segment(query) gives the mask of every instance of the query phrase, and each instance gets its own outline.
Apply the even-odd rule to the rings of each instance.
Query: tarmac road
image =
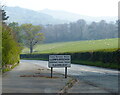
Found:
[[[88,66],[82,65],[71,64],[71,66],[72,67],[68,68],[68,75],[72,76],[76,78],[80,81],[82,81],[88,83],[90,85],[95,86],[93,87],[98,87],[105,90],[106,91],[112,93],[118,93],[119,90],[117,89],[119,89],[118,84],[119,86],[118,75],[120,72],[119,72],[116,70],[101,68],[92,66]],[[28,62],[32,64],[38,64],[43,67],[48,68],[48,61],[44,61],[32,60],[21,60],[21,62]],[[64,74],[64,68],[54,68],[53,70],[60,73]],[[74,88],[74,86],[72,91],[72,89],[68,92],[72,92],[75,91]],[[81,86],[76,86],[79,87]]]
[[[22,61],[20,64],[10,71],[2,74],[2,92],[3,94],[1,95],[9,95],[10,92],[10,95],[19,95],[18,93],[20,93],[20,95],[25,95],[27,94],[22,94],[24,93],[28,93],[27,95],[35,95],[33,94],[29,94],[32,93],[37,93],[41,95],[41,94],[44,95],[44,93],[55,93],[57,94],[52,94],[54,95],[58,95],[57,93],[58,93],[62,91],[64,94],[64,92],[63,88],[65,87],[67,83],[71,83],[71,80],[74,78],[68,77],[66,80],[62,74],[54,72],[54,76],[57,76],[52,78],[50,76],[50,70],[47,69],[36,64],[32,64],[28,62],[30,61]],[[13,94],[14,93],[16,94]]]

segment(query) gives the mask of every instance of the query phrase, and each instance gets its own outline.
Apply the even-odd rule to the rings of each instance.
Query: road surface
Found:
[[[54,73],[54,75],[57,77],[50,78],[50,70],[47,69],[36,64],[32,64],[25,62],[26,63],[21,63],[16,67],[12,70],[3,74],[2,77],[2,93],[6,93],[5,94],[6,95],[9,95],[10,92],[10,95],[19,95],[16,93],[28,93],[27,95],[29,95],[29,93],[42,93],[40,95],[43,93],[58,93],[62,91],[63,92],[65,91],[63,90],[62,90],[70,80],[72,80],[71,76],[70,78],[69,76],[66,80],[63,75],[58,73]],[[27,94],[19,94],[21,95],[25,95]],[[3,95],[5,95],[3,94],[1,94]],[[16,94],[13,94],[14,93]]]
[[[119,90],[117,89],[119,89],[118,86],[119,85],[118,82],[119,84],[118,79],[118,75],[120,72],[119,72],[116,70],[102,68],[91,66],[79,65],[75,64],[71,64],[71,66],[72,67],[68,68],[68,75],[72,76],[76,78],[80,81],[83,81],[87,83],[96,87],[98,87],[107,91],[111,93],[118,93]],[[48,61],[31,60],[30,60],[21,60],[22,63],[24,63],[39,64],[41,66],[49,69],[48,66]],[[54,68],[53,70],[60,73],[64,74],[64,68]]]

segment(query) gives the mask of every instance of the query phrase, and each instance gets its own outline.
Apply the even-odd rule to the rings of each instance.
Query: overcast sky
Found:
[[[46,8],[51,9],[58,10],[62,10],[71,12],[80,14],[84,15],[93,16],[117,16],[118,14],[118,1],[120,0],[3,0],[3,3],[7,6],[17,6],[30,9],[35,10],[41,10]]]

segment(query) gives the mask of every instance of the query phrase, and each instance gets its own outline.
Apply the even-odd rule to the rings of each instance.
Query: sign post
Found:
[[[51,79],[53,75],[53,67],[51,67]]]
[[[51,79],[53,75],[53,68],[60,68],[65,67],[65,78],[67,78],[67,67],[71,67],[71,56],[69,55],[49,55],[49,62],[48,67],[51,68]]]
[[[67,67],[65,67],[65,78],[67,78]]]

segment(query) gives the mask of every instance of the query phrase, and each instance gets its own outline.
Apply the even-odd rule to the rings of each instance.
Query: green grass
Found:
[[[34,48],[34,52],[32,53],[37,54],[43,54],[48,53],[46,54],[53,53],[71,53],[82,52],[86,52],[101,51],[114,51],[118,49],[118,38],[112,38],[114,39],[109,39],[97,40],[81,41],[65,42],[58,43],[42,44],[38,45]],[[27,48],[25,48],[22,53],[23,54],[29,53],[29,49]]]
[[[105,63],[101,62],[97,61],[99,62],[95,61],[97,62],[87,61],[82,61],[78,60],[74,60],[71,62],[75,64],[86,65],[100,67],[108,68],[115,69],[120,69],[120,65],[119,65],[116,63]]]

